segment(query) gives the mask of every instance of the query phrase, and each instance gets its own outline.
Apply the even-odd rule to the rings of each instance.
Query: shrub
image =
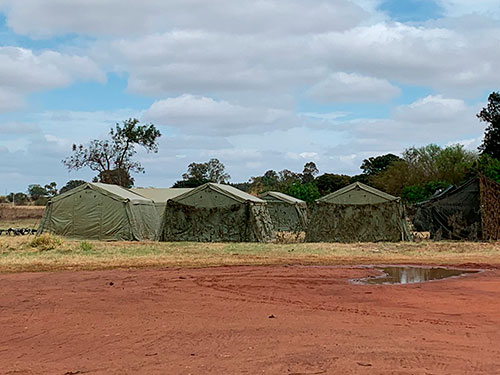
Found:
[[[50,234],[46,233],[36,237],[30,242],[30,246],[38,249],[43,251],[55,249],[56,248],[62,244],[62,240],[59,238]]]
[[[80,249],[85,252],[92,251],[93,249],[93,245],[90,243],[86,241],[82,241],[80,244]]]

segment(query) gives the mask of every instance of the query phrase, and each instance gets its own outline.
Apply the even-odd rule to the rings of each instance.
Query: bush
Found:
[[[93,249],[93,245],[90,243],[86,241],[82,241],[80,244],[80,248],[81,250],[86,252],[94,250]]]
[[[36,248],[43,251],[55,249],[56,248],[62,244],[62,240],[59,238],[50,234],[46,233],[36,237],[30,242],[30,246],[34,248]]]

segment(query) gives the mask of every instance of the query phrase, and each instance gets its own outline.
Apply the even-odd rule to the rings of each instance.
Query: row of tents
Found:
[[[265,192],[259,198],[228,185],[209,183],[193,189],[157,188],[144,188],[126,189],[118,186],[99,183],[87,183],[51,199],[48,203],[37,233],[47,232],[72,238],[106,240],[139,240],[222,242],[270,242],[277,231],[306,231],[306,242],[353,242],[408,241],[412,239],[404,209],[400,199],[361,183],[357,182],[317,200],[310,210],[303,201],[279,192]],[[462,187],[451,189],[419,205],[415,219],[416,225],[430,232],[435,239],[498,239],[500,235],[499,185],[483,177],[470,181]],[[456,223],[461,223],[461,232]],[[463,230],[464,225],[470,229]]]

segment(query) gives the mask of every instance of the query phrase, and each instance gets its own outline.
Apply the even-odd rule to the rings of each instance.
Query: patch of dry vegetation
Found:
[[[487,266],[500,266],[500,242],[473,243],[469,242],[435,242],[425,241],[413,243],[356,243],[352,244],[332,243],[274,243],[270,244],[254,243],[206,243],[184,242],[167,243],[149,242],[109,242],[64,240],[54,237],[59,241],[50,249],[32,245],[34,236],[16,237],[5,237],[0,237],[0,272],[46,271],[63,270],[89,270],[119,268],[170,267],[204,267],[234,265],[275,265],[292,264],[315,265],[370,264],[396,264],[394,263]]]

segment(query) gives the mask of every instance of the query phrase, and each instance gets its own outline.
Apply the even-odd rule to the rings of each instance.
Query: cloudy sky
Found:
[[[135,176],[137,186],[170,186],[192,161],[203,162],[213,157],[221,159],[235,183],[245,181],[270,169],[301,171],[305,162],[314,161],[322,172],[357,174],[364,158],[431,143],[445,145],[459,142],[474,150],[480,142],[485,126],[474,116],[486,103],[489,92],[500,90],[500,6],[497,0],[261,0],[251,1],[229,0],[0,0],[0,193],[26,190],[28,184],[56,181],[60,188],[68,179],[92,179],[92,171],[68,172],[60,161],[71,153],[71,145],[105,137],[111,125],[133,116],[156,125],[162,131],[159,154],[138,154],[147,173]]]

